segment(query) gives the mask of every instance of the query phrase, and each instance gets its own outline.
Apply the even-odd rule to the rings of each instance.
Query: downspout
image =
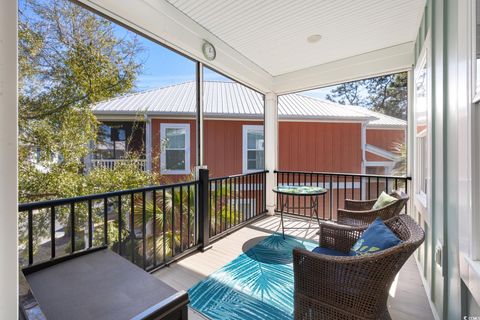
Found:
[[[366,169],[366,132],[368,121],[364,121],[366,122],[362,122],[361,129],[361,151],[362,155],[361,168],[361,173],[365,175]],[[361,199],[365,199],[366,191],[366,184],[361,186],[362,193],[361,195]],[[364,184],[365,182],[364,180],[363,183],[361,178],[361,183]]]
[[[145,144],[146,164],[145,169],[148,173],[152,171],[152,131],[151,118],[146,114],[144,115],[145,121]]]
[[[362,122],[361,131],[361,150],[362,156],[361,169],[361,173],[364,174],[365,174],[366,170],[366,132],[368,121],[366,122]]]

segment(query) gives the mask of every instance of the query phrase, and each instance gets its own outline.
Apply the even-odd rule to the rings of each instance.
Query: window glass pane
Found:
[[[117,135],[118,141],[125,141],[126,139],[126,130],[124,129],[118,129]]]
[[[166,144],[166,148],[181,149],[185,148],[185,140],[186,130],[182,128],[168,128],[165,130],[166,140],[167,138]]]
[[[111,140],[111,127],[107,125],[103,124],[101,125],[100,126],[99,135],[98,139],[101,141],[106,142],[110,142]]]
[[[248,147],[248,149],[252,149],[263,150],[263,132],[259,131],[251,131],[247,133]]]
[[[248,169],[249,170],[256,170],[263,169],[264,165],[264,151],[248,151],[247,155]]]
[[[185,170],[185,150],[166,150],[166,169],[169,170]]]

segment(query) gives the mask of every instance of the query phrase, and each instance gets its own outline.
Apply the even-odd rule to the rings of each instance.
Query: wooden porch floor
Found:
[[[177,290],[186,290],[235,258],[249,248],[253,246],[263,238],[274,232],[279,231],[280,221],[279,216],[268,216],[250,225],[243,228],[214,243],[212,249],[206,251],[193,254],[153,274]],[[393,319],[403,320],[412,319],[429,320],[434,319],[428,301],[419,273],[416,262],[412,256],[400,272],[392,286],[388,303],[390,312]],[[312,223],[312,228],[308,230],[286,230],[286,234],[309,239],[317,240],[316,231],[316,223]],[[287,226],[303,227],[308,225],[307,221],[299,219],[289,219]],[[203,316],[189,308],[189,320],[205,319]]]

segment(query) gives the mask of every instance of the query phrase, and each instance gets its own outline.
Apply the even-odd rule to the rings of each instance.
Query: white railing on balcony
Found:
[[[137,165],[140,170],[145,171],[146,171],[146,160],[142,159],[141,160],[119,159],[92,159],[91,162],[91,168],[100,168],[113,169],[117,166],[121,164],[126,164],[133,163]]]

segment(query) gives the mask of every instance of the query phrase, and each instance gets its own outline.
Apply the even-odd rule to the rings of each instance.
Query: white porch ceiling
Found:
[[[315,0],[294,1],[290,0],[236,0],[165,0],[206,30],[274,77],[343,59],[399,45],[410,43],[415,40],[425,4],[425,0],[365,0],[361,1]],[[319,34],[323,37],[318,43],[308,43],[307,37],[314,34]]]
[[[172,48],[264,93],[273,92],[280,94],[290,93],[410,69],[414,61],[414,43],[424,9],[425,0],[225,0],[76,0]],[[207,61],[202,54],[202,45],[204,40],[211,42],[218,49],[215,61]],[[323,38],[317,43],[308,43],[306,39],[313,34],[320,34]]]

